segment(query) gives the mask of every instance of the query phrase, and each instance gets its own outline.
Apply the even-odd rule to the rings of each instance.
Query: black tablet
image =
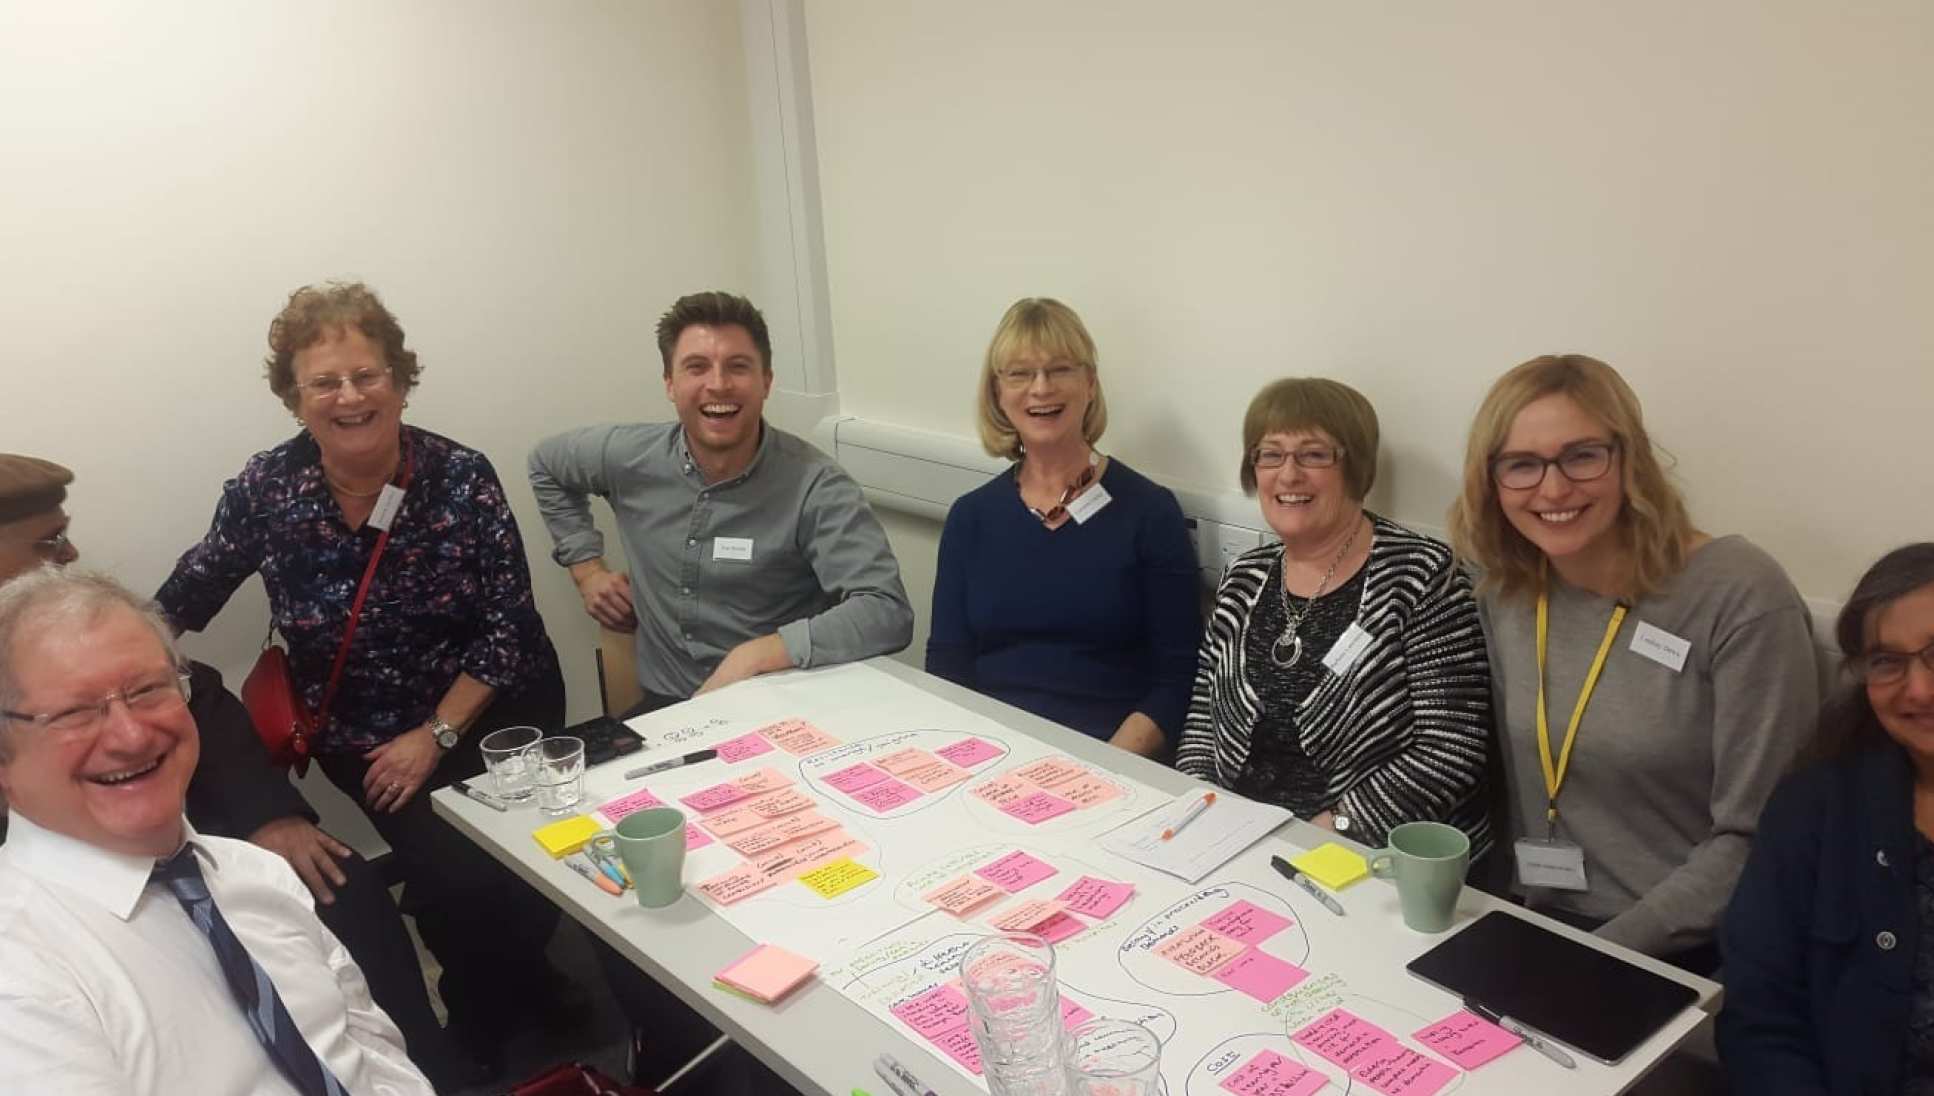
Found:
[[[1599,1062],[1614,1065],[1697,999],[1695,989],[1558,934],[1510,912],[1493,910],[1407,965],[1409,971],[1423,980],[1514,1019]]]

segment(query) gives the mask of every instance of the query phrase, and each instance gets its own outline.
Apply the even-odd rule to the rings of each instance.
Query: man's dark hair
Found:
[[[764,370],[769,373],[772,368],[772,350],[766,322],[757,308],[746,298],[721,291],[708,291],[680,297],[659,319],[656,330],[665,376],[670,377],[674,349],[683,331],[692,325],[722,326],[737,325],[748,333],[759,352]]]

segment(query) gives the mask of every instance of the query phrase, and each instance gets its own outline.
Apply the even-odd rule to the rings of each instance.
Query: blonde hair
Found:
[[[1268,384],[1252,399],[1244,418],[1239,478],[1245,493],[1254,493],[1258,485],[1251,457],[1262,439],[1269,434],[1320,431],[1334,440],[1342,450],[1341,464],[1345,489],[1356,503],[1364,501],[1376,480],[1380,429],[1374,407],[1361,393],[1346,384],[1325,378],[1286,378]]]
[[[982,444],[988,453],[1015,461],[1022,457],[1022,446],[1016,428],[999,405],[999,369],[1030,351],[1072,362],[1086,369],[1094,389],[1081,424],[1082,436],[1092,447],[1102,435],[1107,425],[1107,409],[1099,376],[1095,344],[1076,312],[1055,299],[1042,297],[1017,300],[1004,314],[987,349],[980,383],[978,424]]]
[[[1652,592],[1685,566],[1688,544],[1696,532],[1683,501],[1645,428],[1639,399],[1622,377],[1608,364],[1581,354],[1539,356],[1508,371],[1492,386],[1473,420],[1465,455],[1462,491],[1448,514],[1449,535],[1457,553],[1483,570],[1482,585],[1507,598],[1531,595],[1538,587],[1546,557],[1505,518],[1491,469],[1518,414],[1532,402],[1551,395],[1565,395],[1608,430],[1616,446],[1624,498],[1611,533],[1618,537],[1626,565],[1617,593],[1632,600]]]

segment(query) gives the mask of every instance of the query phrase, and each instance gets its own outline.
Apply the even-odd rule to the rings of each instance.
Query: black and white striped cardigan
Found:
[[[1491,728],[1491,695],[1486,647],[1469,577],[1457,568],[1447,545],[1371,514],[1374,534],[1356,623],[1371,634],[1371,644],[1342,675],[1327,671],[1299,708],[1294,722],[1305,752],[1328,777],[1328,793],[1338,813],[1354,820],[1353,838],[1379,845],[1390,828],[1404,821],[1446,821],[1471,835],[1474,859],[1490,847],[1486,760]],[[1244,769],[1263,709],[1245,674],[1245,634],[1260,596],[1275,593],[1267,579],[1284,548],[1279,542],[1245,552],[1230,564],[1220,583],[1202,644],[1191,700],[1175,761],[1182,772],[1229,788]]]

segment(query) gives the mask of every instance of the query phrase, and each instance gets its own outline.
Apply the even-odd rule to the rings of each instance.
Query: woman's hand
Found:
[[[445,752],[437,744],[429,725],[424,724],[366,752],[363,759],[373,762],[364,777],[365,802],[372,810],[393,813],[401,809],[424,786]]]

